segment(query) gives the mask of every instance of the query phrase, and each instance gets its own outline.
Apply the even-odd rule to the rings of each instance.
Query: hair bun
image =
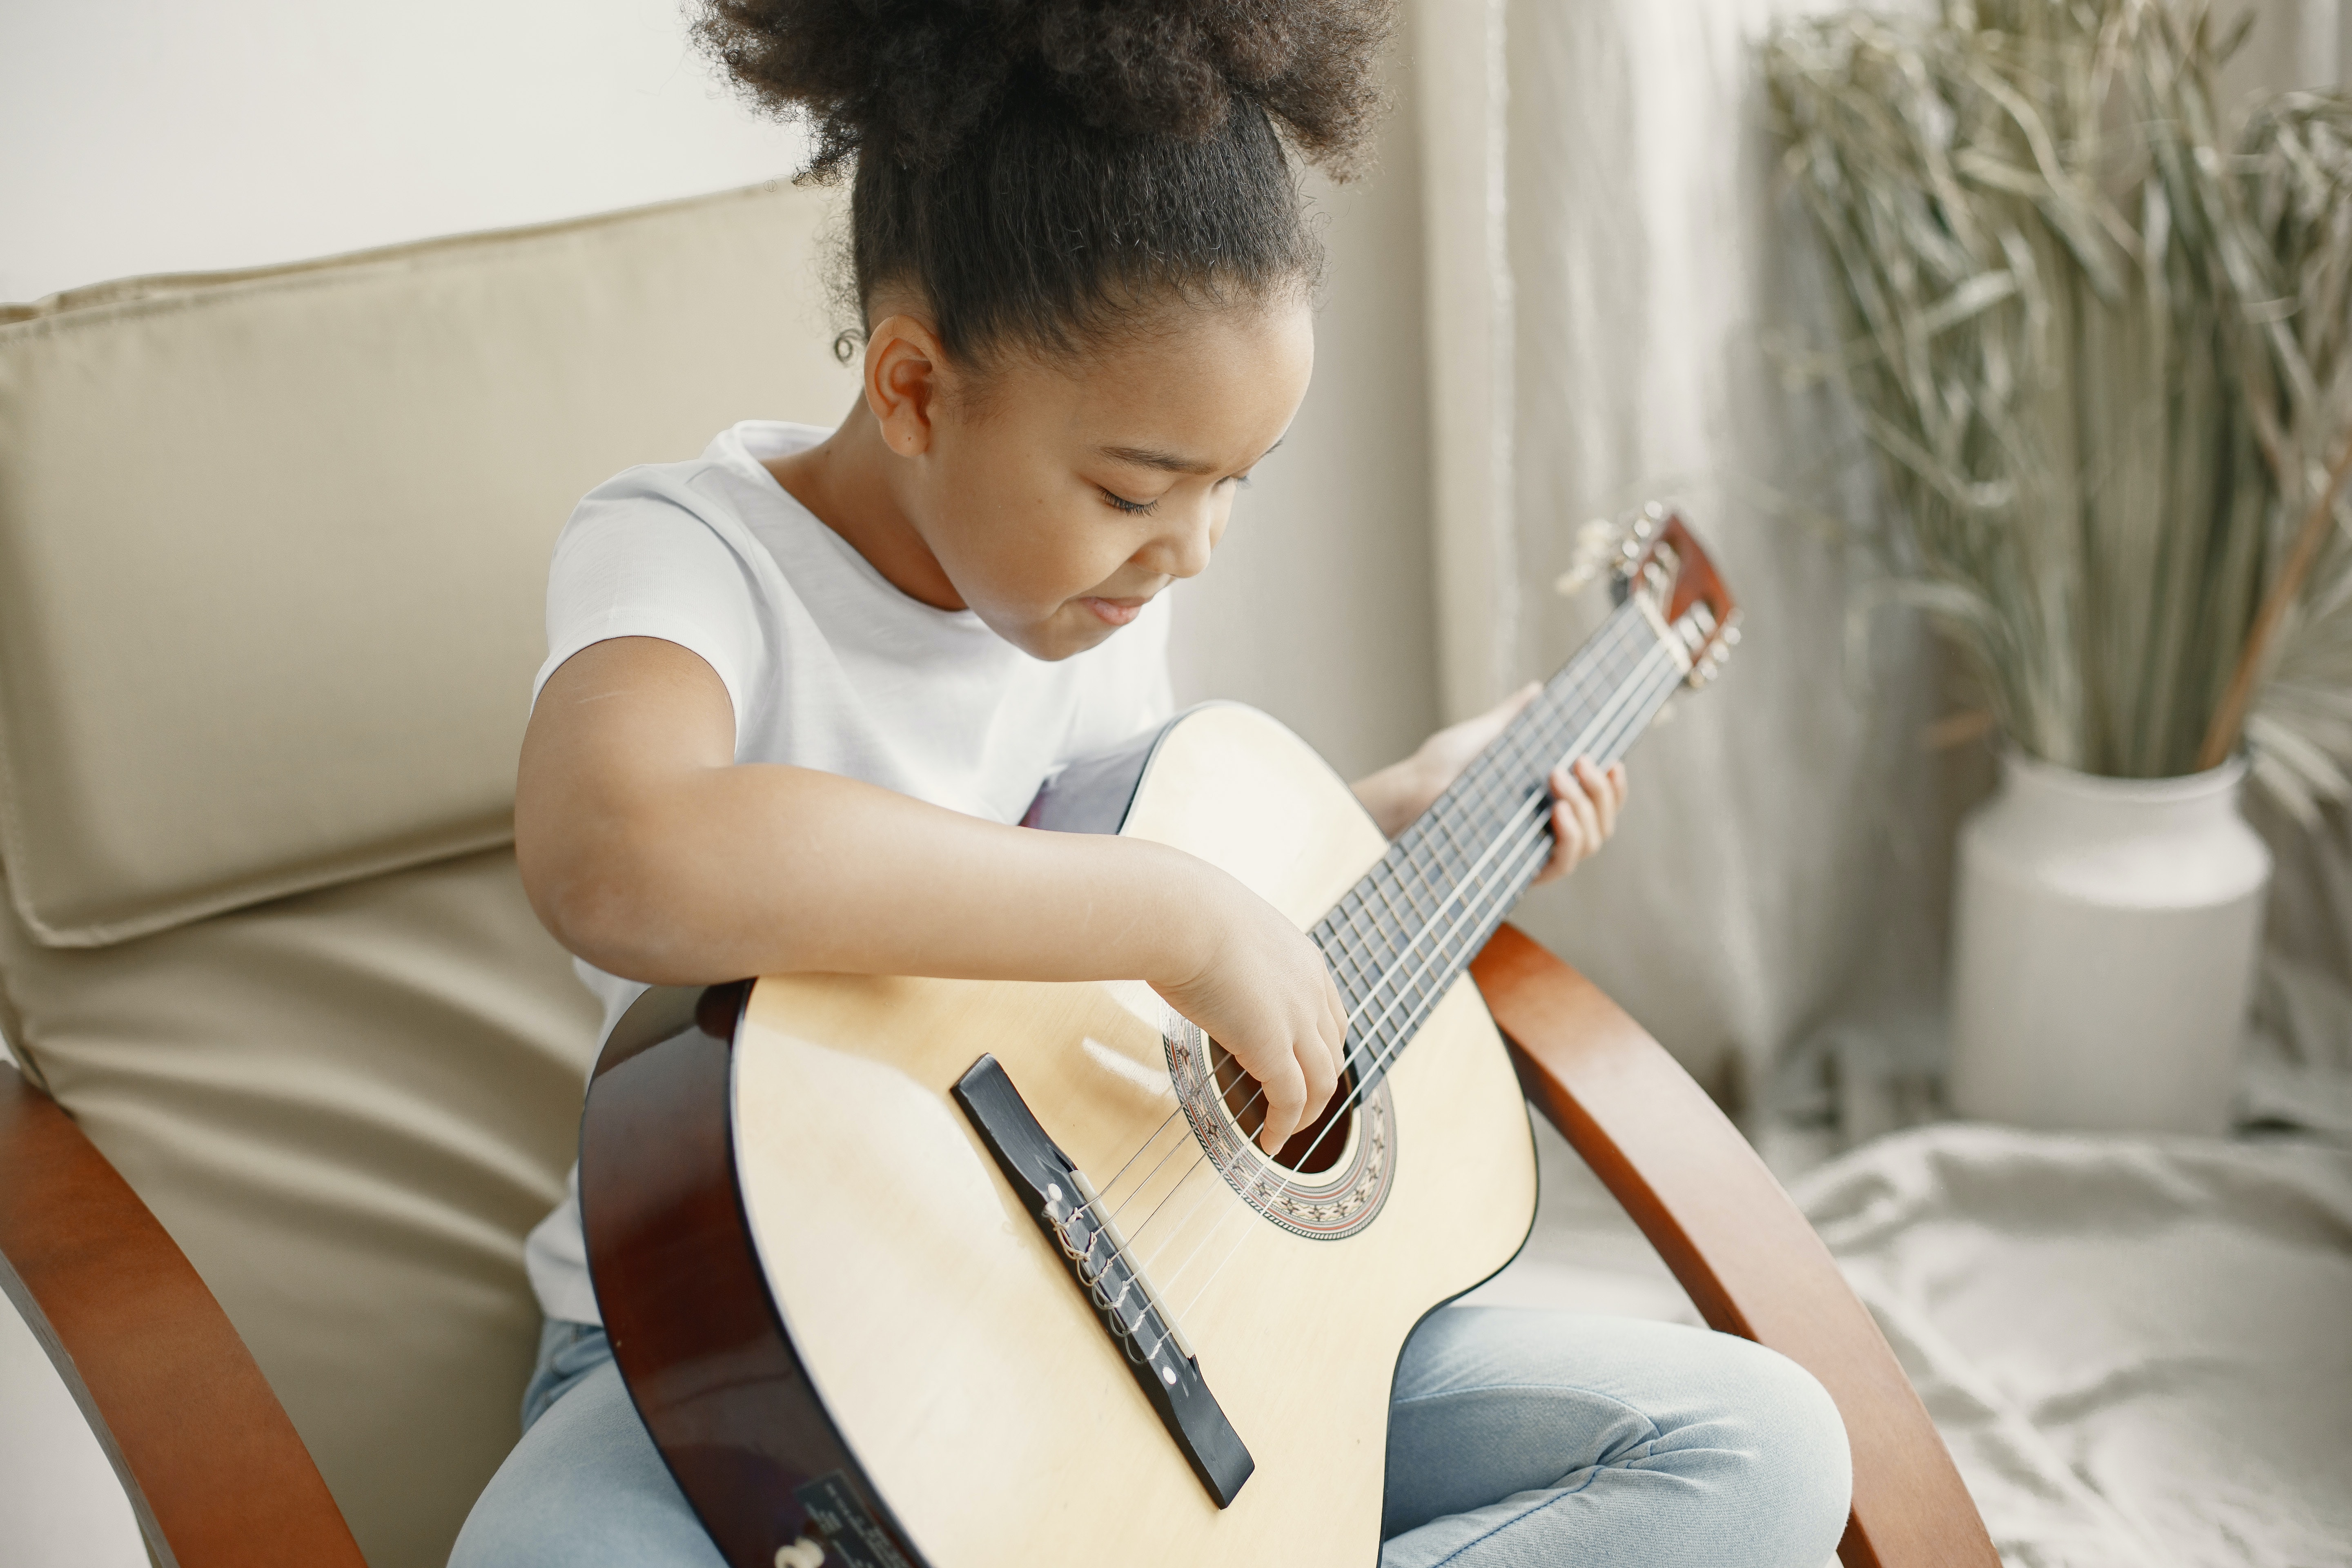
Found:
[[[1203,140],[1225,122],[1237,100],[1254,101],[1281,126],[1301,156],[1342,179],[1354,171],[1370,127],[1386,103],[1376,67],[1391,22],[1392,0],[706,0],[696,35],[742,90],[769,112],[810,122],[817,140],[810,174],[824,176],[860,152],[872,149],[915,167],[938,168],[966,137],[1001,114],[1015,95],[1051,94],[1084,123],[1120,134]]]

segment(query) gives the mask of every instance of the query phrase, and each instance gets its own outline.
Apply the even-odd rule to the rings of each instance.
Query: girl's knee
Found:
[[[467,1520],[450,1558],[449,1568],[726,1568],[722,1558],[670,1475],[631,1403],[615,1367],[607,1360],[585,1373],[551,1405],[498,1470]]]
[[[1743,1431],[1744,1475],[1727,1498],[1759,1564],[1816,1568],[1835,1549],[1849,1513],[1852,1482],[1851,1453],[1844,1423],[1828,1392],[1804,1369],[1774,1351],[1742,1342],[1743,1380],[1738,1423]]]

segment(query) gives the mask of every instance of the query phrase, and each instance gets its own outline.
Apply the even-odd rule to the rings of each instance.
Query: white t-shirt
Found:
[[[752,420],[719,434],[698,460],[630,468],[584,497],[556,543],[546,605],[549,653],[532,693],[573,653],[613,637],[657,637],[696,652],[719,675],[734,704],[736,762],[795,764],[857,779],[996,823],[1019,822],[1047,777],[1066,762],[1105,749],[1163,721],[1173,708],[1166,668],[1168,614],[1163,596],[1099,647],[1057,662],[1038,661],[996,636],[971,611],[941,611],[907,596],[789,494],[762,464],[824,439],[815,427]],[[550,1317],[600,1322],[586,1266],[574,1170],[569,1196],[527,1239],[526,1266],[541,1307]],[[646,988],[578,963],[582,977],[604,1003],[606,1031]]]

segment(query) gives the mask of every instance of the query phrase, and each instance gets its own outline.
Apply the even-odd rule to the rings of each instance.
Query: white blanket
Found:
[[[2305,1568],[2352,1564],[2352,1152],[2311,1143],[2165,1142],[2041,1135],[1948,1123],[1885,1138],[1830,1163],[1798,1184],[1794,1192],[1885,1331],[1940,1427],[2011,1568]]]
[[[1939,1426],[2010,1568],[2345,1568],[2352,1563],[2352,1151],[2313,1142],[2152,1141],[2052,1136],[1947,1122],[1884,1138],[1830,1163],[1794,1184],[1794,1193],[1877,1318]],[[1566,1146],[1539,1126],[1544,1208],[1523,1257],[1476,1295],[1483,1301],[1697,1321],[1664,1266]]]

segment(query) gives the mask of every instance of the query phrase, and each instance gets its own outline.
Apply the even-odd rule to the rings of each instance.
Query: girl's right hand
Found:
[[[1200,943],[1179,974],[1150,981],[1160,995],[1225,1049],[1264,1089],[1265,1112],[1257,1142],[1271,1154],[1323,1110],[1338,1082],[1346,1034],[1344,1005],[1320,951],[1277,910],[1228,875],[1202,863],[1203,887],[1185,889]]]

